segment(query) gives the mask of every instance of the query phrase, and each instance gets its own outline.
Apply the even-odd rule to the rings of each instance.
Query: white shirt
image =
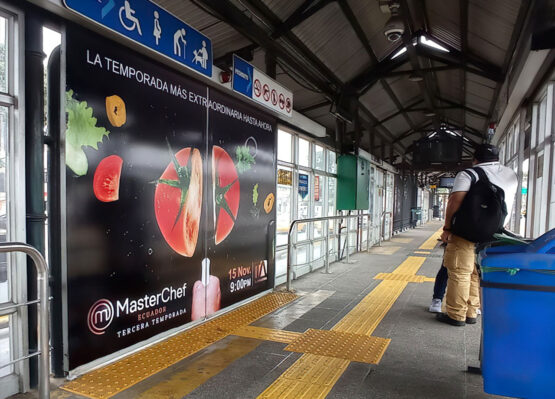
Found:
[[[506,204],[508,213],[505,220],[504,225],[508,223],[512,213],[512,209],[515,198],[518,185],[518,179],[516,173],[511,169],[502,165],[498,162],[487,162],[474,165],[481,167],[485,172],[490,182],[504,190]],[[469,175],[466,172],[462,171],[456,175],[452,192],[468,192],[470,188],[472,181]],[[474,170],[469,171],[475,175],[476,182],[480,178]]]

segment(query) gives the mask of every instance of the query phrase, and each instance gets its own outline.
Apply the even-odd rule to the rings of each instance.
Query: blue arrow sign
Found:
[[[212,77],[212,47],[210,39],[149,0],[64,0],[66,7],[104,26],[129,38],[174,60],[208,77]]]
[[[233,71],[232,84],[233,90],[243,94],[248,97],[252,98],[253,82],[253,75],[254,67],[249,63],[237,56],[233,54]]]

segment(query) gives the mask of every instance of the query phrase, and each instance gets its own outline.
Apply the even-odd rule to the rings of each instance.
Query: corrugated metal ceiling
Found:
[[[293,29],[293,33],[321,60],[343,81],[346,82],[370,64],[370,60],[367,54],[358,38],[346,19],[337,3],[332,3]]]
[[[372,61],[338,3],[332,1],[307,19],[293,28],[291,32],[330,70],[344,83],[372,67]],[[468,51],[477,58],[502,68],[523,0],[468,0]],[[461,50],[461,39],[460,2],[453,0],[406,0],[409,5],[415,31],[427,30],[429,35],[457,50]],[[158,4],[201,31],[212,39],[215,58],[248,45],[252,43],[229,25],[220,21],[190,1],[180,0],[155,0]],[[463,103],[468,107],[485,114],[489,111],[497,83],[469,72],[464,73],[465,85],[465,99],[461,88],[462,70],[452,69],[435,72],[432,77],[437,87],[436,96],[457,103]],[[382,13],[377,0],[346,0],[346,4],[351,8],[376,58],[381,62],[389,62],[388,58],[401,42],[390,43],[383,34],[383,28],[390,15]],[[285,21],[301,6],[306,4],[305,0],[235,0],[228,2],[268,32],[272,31],[262,15],[253,16],[258,1],[272,11],[279,20]],[[295,108],[300,109],[322,102],[326,96],[309,87],[308,83],[296,73],[285,68],[278,68],[277,80],[293,91]],[[399,109],[380,83],[374,85],[360,97],[360,102],[379,120],[396,113]],[[423,98],[419,84],[409,81],[407,73],[385,78],[403,108]],[[437,113],[461,124],[466,123],[473,128],[481,130],[486,122],[484,117],[458,109],[444,109]],[[402,113],[384,124],[396,137],[411,128]],[[306,113],[329,128],[334,129],[334,121],[327,106]],[[408,116],[416,126],[429,119],[421,112],[409,112]],[[264,51],[260,49],[255,52],[255,65],[264,71]],[[447,65],[436,61],[431,62],[421,59],[421,67],[437,67]],[[289,50],[294,46],[283,37],[276,41]],[[395,71],[411,70],[412,66],[407,62]],[[309,65],[310,61],[295,51],[294,56]],[[435,98],[435,102],[442,107],[450,105]],[[417,108],[426,108],[423,101]]]
[[[499,66],[502,65],[512,34],[515,22],[517,18],[521,0],[470,0],[468,14],[468,39],[469,49],[479,56]]]

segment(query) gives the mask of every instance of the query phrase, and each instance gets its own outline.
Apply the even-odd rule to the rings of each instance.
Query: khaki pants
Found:
[[[480,307],[479,288],[479,279],[475,265],[475,244],[455,235],[452,234],[444,253],[444,264],[448,271],[448,282],[446,298],[446,308],[448,316],[459,321],[465,321],[467,317],[475,318],[477,309]]]

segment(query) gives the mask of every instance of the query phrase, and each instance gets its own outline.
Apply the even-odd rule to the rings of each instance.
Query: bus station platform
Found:
[[[478,398],[493,397],[483,392],[481,376],[467,372],[467,366],[479,366],[480,324],[453,327],[436,321],[435,315],[428,312],[434,278],[441,263],[443,249],[438,244],[440,224],[435,221],[398,235],[379,246],[353,256],[349,264],[338,262],[331,265],[330,275],[318,270],[293,281],[294,293],[277,290],[241,307],[124,358],[117,362],[79,377],[72,381],[60,381],[61,385],[53,390],[51,397],[60,399],[105,398],[252,398]],[[31,398],[31,394],[13,396],[18,399]]]

